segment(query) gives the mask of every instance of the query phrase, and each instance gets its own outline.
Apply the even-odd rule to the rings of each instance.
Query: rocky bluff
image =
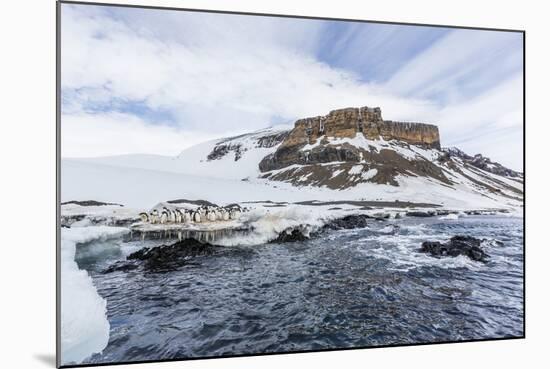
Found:
[[[284,168],[293,164],[310,164],[332,162],[332,161],[357,162],[361,161],[361,154],[350,145],[328,146],[329,138],[356,138],[359,134],[368,139],[374,140],[382,138],[387,141],[396,140],[409,144],[431,148],[440,149],[440,141],[438,127],[430,124],[405,122],[399,122],[383,120],[380,108],[360,107],[362,108],[349,108],[334,110],[325,116],[320,116],[301,119],[295,122],[294,127],[279,147],[276,152],[266,157],[260,162],[259,167],[262,172]],[[307,152],[306,145],[316,145],[318,144],[324,145],[324,149]]]

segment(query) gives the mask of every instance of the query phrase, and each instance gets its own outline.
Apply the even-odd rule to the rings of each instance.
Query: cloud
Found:
[[[215,138],[206,134],[195,132],[188,132],[174,127],[159,125],[152,126],[134,115],[112,112],[107,113],[87,114],[72,114],[63,116],[61,136],[62,142],[62,157],[89,157],[140,153],[166,155],[176,155],[182,150],[195,144]]]
[[[459,104],[453,105],[443,108],[439,113],[437,120],[440,124],[440,133],[445,139],[444,143],[449,146],[456,146],[472,154],[481,153],[498,162],[517,170],[523,171],[523,80],[522,75],[515,75],[476,97]]]
[[[431,46],[415,57],[392,76],[384,86],[389,90],[400,95],[420,97],[434,99],[446,104],[454,103],[473,98],[477,94],[509,78],[511,74],[521,73],[523,60],[522,53],[522,35],[518,33],[472,30],[459,29],[451,32],[438,40]]]
[[[386,119],[431,122],[440,125],[444,143],[470,139],[478,141],[474,134],[476,127],[493,126],[497,131],[507,125],[518,127],[518,114],[508,114],[521,108],[521,100],[513,93],[517,83],[505,83],[517,69],[513,45],[501,36],[453,32],[429,36],[425,29],[415,35],[422,36],[421,46],[407,46],[407,51],[393,55],[384,45],[386,40],[396,47],[400,42],[413,43],[414,37],[394,30],[386,37],[378,32],[360,32],[359,25],[350,28],[332,43],[326,41],[334,22],[229,15],[63,5],[62,25],[63,155],[81,156],[139,152],[176,154],[184,148],[202,140],[262,128],[276,121],[292,123],[297,118],[327,113],[331,109],[352,106],[381,106]],[[350,60],[359,65],[378,49],[391,60],[393,75],[384,82],[368,81],[358,68],[346,68]],[[331,58],[320,58],[319,49],[334,47],[335,52],[344,53],[347,38],[356,50],[362,37],[368,42],[368,34],[376,35],[376,47],[364,47],[367,52],[351,51],[337,63],[330,65]],[[514,159],[480,141],[467,146],[490,156],[497,153],[503,164],[513,163]],[[381,56],[366,65],[382,67]],[[495,58],[504,60],[502,70],[494,67]],[[135,130],[127,135],[133,139],[123,139],[125,130]],[[487,85],[497,90],[487,93]],[[433,41],[430,45],[423,41],[427,38]],[[498,70],[488,74],[487,69]]]

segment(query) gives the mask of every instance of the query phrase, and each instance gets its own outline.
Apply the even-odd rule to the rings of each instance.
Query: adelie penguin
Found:
[[[142,222],[149,222],[149,215],[145,212],[141,212],[139,215]]]
[[[229,220],[229,213],[226,209],[222,209],[222,213],[221,211],[222,216],[222,220],[226,221]]]
[[[186,223],[188,223],[192,221],[192,216],[190,215],[192,215],[190,211],[186,210],[185,211],[183,217],[183,221]]]
[[[154,224],[158,223],[159,218],[158,214],[158,210],[156,209],[154,209],[151,214],[150,219],[151,223]]]
[[[169,216],[168,212],[165,210],[163,210],[160,217],[160,223],[163,224],[167,223]]]
[[[207,210],[206,216],[208,220],[212,222],[216,221],[216,214],[215,210]]]
[[[162,222],[162,215],[161,218],[161,222],[163,223],[174,222],[172,215],[172,211],[169,209],[165,207],[163,207],[163,211],[162,214],[166,214],[166,218],[165,218],[164,222]]]
[[[239,218],[241,214],[240,210],[236,209],[232,209],[230,213],[230,219],[234,220],[239,219]]]
[[[182,212],[178,209],[176,209],[175,212],[176,215],[175,218],[176,223],[182,223],[183,221],[183,216]]]

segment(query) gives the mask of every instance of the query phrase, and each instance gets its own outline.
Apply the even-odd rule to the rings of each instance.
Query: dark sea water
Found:
[[[161,273],[139,269],[127,272],[99,273],[106,267],[141,247],[157,245],[162,241],[126,242],[119,240],[78,245],[76,259],[80,268],[88,270],[100,295],[107,301],[108,319],[111,327],[109,343],[101,355],[94,355],[87,361],[93,363],[168,359],[419,343],[523,336],[523,219],[489,216],[463,217],[456,221],[429,219],[407,219],[390,222],[375,222],[367,229],[332,231],[318,238],[304,242],[227,247],[213,255],[195,257],[177,270]],[[485,249],[492,259],[486,265],[463,257],[438,259],[416,252],[424,240],[446,240],[457,233],[503,242],[485,242]]]

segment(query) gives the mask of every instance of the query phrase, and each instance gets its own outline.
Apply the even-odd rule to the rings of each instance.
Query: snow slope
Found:
[[[424,202],[455,209],[504,208],[517,208],[522,206],[523,178],[510,178],[485,171],[471,165],[458,156],[442,157],[446,152],[409,145],[394,141],[370,140],[362,136],[351,139],[330,139],[329,144],[335,146],[350,145],[375,154],[385,150],[393,151],[401,158],[412,163],[427,164],[444,174],[443,182],[438,177],[424,176],[404,170],[394,177],[399,186],[375,182],[377,175],[386,163],[372,163],[366,158],[357,163],[333,162],[310,165],[294,165],[265,173],[260,173],[258,163],[266,156],[276,151],[282,140],[286,127],[274,127],[231,138],[208,141],[185,150],[175,158],[151,155],[129,155],[113,157],[62,160],[61,175],[62,201],[77,200],[94,200],[119,203],[137,209],[148,209],[161,201],[181,198],[208,200],[222,205],[235,202],[272,200],[292,202],[310,200],[355,200]],[[328,172],[327,179],[342,177],[354,185],[335,190],[316,182],[312,172],[318,173],[320,168]],[[319,143],[307,146],[305,150],[313,150]]]
[[[185,150],[176,157],[171,157],[158,155],[138,154],[92,158],[78,159],[78,161],[97,164],[104,164],[118,167],[146,169],[174,173],[184,173],[194,176],[240,180],[240,179],[257,177],[259,173],[258,164],[264,157],[275,151],[277,146],[267,147],[259,147],[258,139],[287,132],[289,127],[285,126],[276,126],[260,130],[252,133],[231,138],[225,138],[208,141],[191,147]],[[208,159],[208,155],[218,146],[238,146],[242,156],[235,161],[235,152],[231,151],[218,159]]]

